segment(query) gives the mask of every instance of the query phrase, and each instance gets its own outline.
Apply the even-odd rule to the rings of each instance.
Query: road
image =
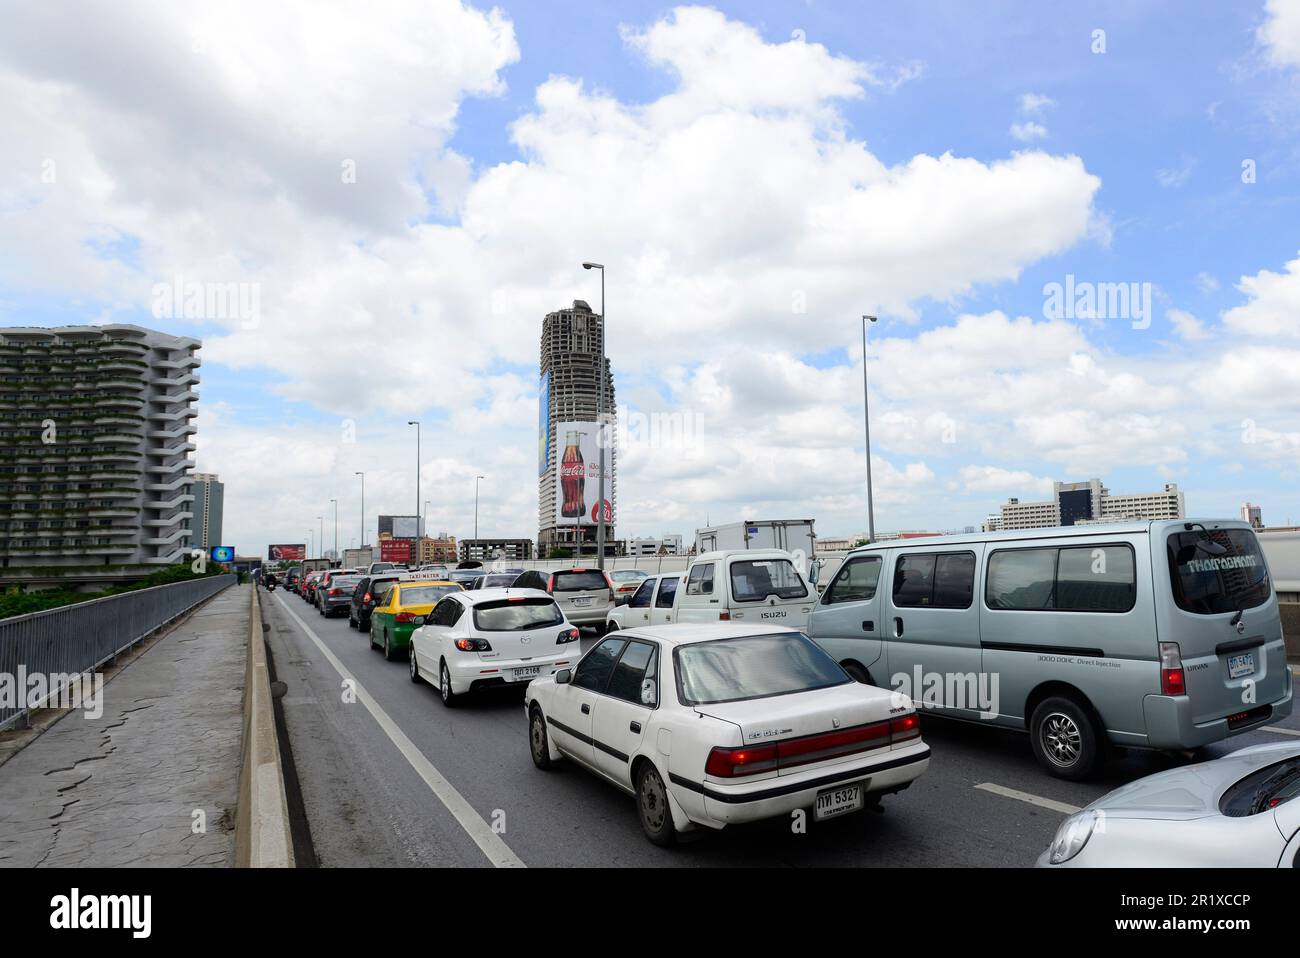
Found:
[[[923,735],[933,749],[930,770],[906,791],[884,799],[884,814],[867,812],[809,826],[796,834],[787,818],[726,830],[669,850],[654,847],[643,838],[631,798],[572,765],[544,774],[531,765],[520,691],[473,697],[455,709],[445,708],[432,685],[411,683],[405,662],[387,662],[344,618],[324,619],[298,597],[278,591],[263,604],[277,677],[288,685],[282,704],[317,860],[321,866],[479,866],[520,864],[531,867],[600,866],[1025,866],[1033,863],[1071,807],[1080,807],[1121,784],[1173,765],[1178,759],[1134,750],[1108,765],[1101,780],[1085,783],[1064,782],[1040,771],[1024,735],[923,716]],[[1293,715],[1281,724],[1295,735],[1257,730],[1206,750],[1211,757],[1253,744],[1300,737],[1300,718]],[[595,635],[584,635],[584,651]]]

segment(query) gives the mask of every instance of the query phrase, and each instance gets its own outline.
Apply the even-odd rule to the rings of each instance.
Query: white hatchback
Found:
[[[517,685],[521,687],[536,678],[573,664],[579,658],[579,632],[564,616],[554,599],[546,593],[529,589],[499,588],[449,593],[440,600],[411,638],[410,675],[414,682],[436,675],[439,692],[445,705],[454,706],[460,696],[480,689]]]
[[[903,790],[928,768],[930,748],[921,741],[918,718],[907,696],[855,682],[834,659],[801,632],[777,627],[727,624],[678,624],[619,631],[594,645],[576,666],[533,681],[525,693],[531,755],[540,770],[564,757],[610,781],[636,798],[641,826],[650,842],[668,846],[679,832],[788,815],[802,808],[818,821],[875,805],[883,795]]]

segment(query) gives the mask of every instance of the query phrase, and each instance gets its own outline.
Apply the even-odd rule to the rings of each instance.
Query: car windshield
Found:
[[[1264,604],[1272,594],[1267,568],[1254,533],[1242,528],[1207,530],[1202,528],[1171,534],[1168,539],[1167,550],[1175,601],[1184,611],[1207,615],[1234,612]]]
[[[747,560],[732,562],[730,570],[733,593],[736,601],[760,601],[772,594],[782,599],[803,598],[808,595],[807,588],[789,560],[783,559]]]
[[[1220,801],[1220,810],[1226,817],[1244,817],[1270,810],[1295,798],[1300,792],[1300,754],[1265,767],[1239,781],[1225,791]]]
[[[846,684],[852,681],[832,657],[801,633],[792,632],[733,638],[683,645],[675,653],[678,690],[682,702],[687,705],[724,703],[786,694]]]
[[[331,588],[341,588],[349,590],[355,588],[356,584],[361,580],[361,576],[345,576],[341,577],[335,577],[330,581]]]
[[[575,571],[573,572],[557,572],[554,576],[553,592],[565,592],[603,590],[608,587],[603,574],[598,571]]]
[[[505,574],[494,574],[485,576],[482,584],[484,588],[493,587],[510,587],[518,576],[512,573]]]
[[[450,585],[437,586],[422,586],[402,587],[400,595],[400,601],[403,606],[412,605],[433,605],[443,596],[451,592],[460,591],[457,587]]]
[[[563,615],[554,600],[538,598],[514,598],[482,603],[474,607],[474,624],[479,631],[516,631],[560,625],[564,622]]]

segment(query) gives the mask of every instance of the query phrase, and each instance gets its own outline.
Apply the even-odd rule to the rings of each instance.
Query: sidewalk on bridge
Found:
[[[80,867],[234,865],[235,825],[240,773],[246,653],[250,630],[250,586],[231,586],[194,611],[104,686],[102,716],[90,719],[85,711],[72,711],[0,767],[0,867],[73,866]]]

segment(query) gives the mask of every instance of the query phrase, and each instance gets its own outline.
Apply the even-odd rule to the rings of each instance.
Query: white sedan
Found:
[[[461,696],[481,689],[524,684],[578,661],[580,632],[566,620],[555,600],[545,592],[529,589],[499,588],[454,592],[443,597],[412,635],[409,663],[412,682],[437,675],[437,686],[444,704],[453,707]]]
[[[650,842],[669,846],[679,832],[811,811],[815,821],[874,806],[882,795],[903,790],[928,768],[930,749],[921,740],[917,714],[907,696],[855,682],[832,657],[800,632],[783,628],[710,623],[637,628],[617,632],[592,647],[577,665],[531,682],[525,696],[532,761],[542,770],[564,757],[635,795],[641,826]]]

